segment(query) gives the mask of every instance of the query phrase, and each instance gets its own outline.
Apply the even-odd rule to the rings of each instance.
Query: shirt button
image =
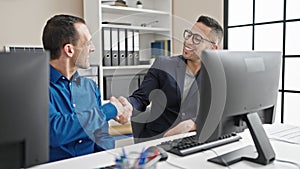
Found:
[[[79,140],[78,142],[80,145],[83,141],[84,140]]]
[[[66,77],[62,77],[63,81],[65,78]]]
[[[76,106],[76,104],[73,104],[74,109]]]
[[[185,113],[182,113],[182,116],[185,116]]]

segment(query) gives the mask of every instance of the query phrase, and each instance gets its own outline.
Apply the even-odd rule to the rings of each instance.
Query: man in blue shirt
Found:
[[[90,65],[88,60],[89,54],[96,49],[91,40],[91,35],[84,20],[78,17],[67,15],[56,15],[48,20],[44,28],[42,40],[45,50],[49,50],[51,55],[50,66],[49,105],[50,139],[50,161],[54,161],[114,148],[114,140],[108,133],[108,120],[113,119],[122,124],[126,123],[131,115],[132,108],[125,98],[121,97],[118,98],[112,97],[109,103],[102,105],[100,92],[95,82],[84,77],[78,76],[77,68],[88,68]]]

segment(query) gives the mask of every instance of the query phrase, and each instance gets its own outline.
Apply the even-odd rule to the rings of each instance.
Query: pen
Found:
[[[139,162],[139,166],[141,166],[145,164],[145,161],[148,154],[148,149],[144,150],[146,151],[142,151],[140,157]]]
[[[122,147],[122,156],[120,156],[124,159],[128,158],[127,157],[124,147]]]
[[[115,160],[117,169],[122,169],[122,164],[121,159],[120,159],[116,157]]]
[[[120,156],[121,160],[122,168],[128,168],[130,165],[129,161],[127,159],[127,155],[125,150],[123,146],[122,148],[122,155]]]

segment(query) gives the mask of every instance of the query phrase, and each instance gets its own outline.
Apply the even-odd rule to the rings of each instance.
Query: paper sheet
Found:
[[[269,138],[271,139],[278,140],[291,143],[294,144],[299,144],[300,146],[300,127],[298,126],[289,125],[285,124],[274,124],[271,126],[266,126],[265,129]]]

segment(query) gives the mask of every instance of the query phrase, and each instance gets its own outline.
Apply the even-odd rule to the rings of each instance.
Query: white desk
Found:
[[[249,168],[268,169],[297,169],[298,167],[294,165],[277,161],[275,161],[270,164],[265,166],[247,161],[242,161],[234,164],[229,167],[224,167],[207,161],[207,159],[211,158],[216,156],[215,151],[219,155],[251,144],[253,145],[252,139],[247,129],[246,131],[239,134],[244,138],[237,142],[225,145],[220,147],[214,148],[214,152],[210,150],[190,155],[184,157],[180,157],[170,153],[168,153],[168,162],[159,162],[157,166],[158,169],[163,168],[163,169],[176,168],[169,163],[171,163],[181,167],[182,168],[193,169],[197,169],[201,168],[206,169],[227,168],[232,169],[245,169]],[[96,168],[114,164],[115,155],[119,156],[121,153],[121,148],[111,150],[92,154],[69,159],[46,164],[33,167],[33,169],[90,169],[94,169]],[[300,145],[294,144],[273,140],[270,141],[276,154],[276,159],[289,161],[297,163],[300,165]],[[132,145],[125,147],[126,152],[135,151],[140,152],[144,146],[146,148],[152,145],[156,145],[163,141],[180,137],[188,135],[186,134],[177,135],[169,137]],[[271,126],[265,126],[266,129]]]

